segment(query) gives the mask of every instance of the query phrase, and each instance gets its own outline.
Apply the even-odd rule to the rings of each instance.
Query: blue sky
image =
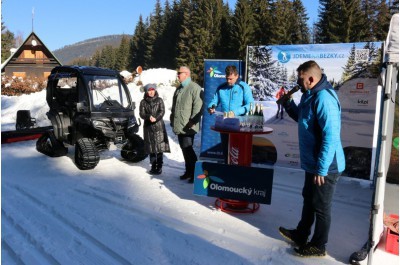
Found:
[[[64,46],[88,39],[106,35],[119,34],[133,34],[140,14],[145,18],[154,10],[156,0],[118,0],[110,1],[88,0],[51,1],[49,0],[2,0],[1,12],[2,14],[2,20],[10,31],[17,35],[22,35],[24,40],[32,31],[32,11],[34,11],[33,27],[34,31],[49,49],[53,51]],[[318,6],[317,1],[313,0],[303,0],[303,3],[309,15],[311,22],[316,21]],[[223,0],[233,9],[237,0]],[[166,0],[161,0],[163,6]],[[172,4],[172,0],[168,1]]]

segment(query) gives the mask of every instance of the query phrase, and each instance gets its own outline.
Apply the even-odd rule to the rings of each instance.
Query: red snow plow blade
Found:
[[[1,134],[1,144],[11,143],[16,142],[23,141],[32,140],[36,139],[40,137],[46,132],[53,129],[53,127],[52,126],[48,126],[46,127],[41,127],[26,129],[10,131],[2,131]]]

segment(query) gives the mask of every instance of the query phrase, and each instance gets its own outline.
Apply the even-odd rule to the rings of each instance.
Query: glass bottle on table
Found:
[[[263,106],[264,105],[260,104],[260,114],[259,112],[260,118],[260,128],[262,132],[264,125],[264,119]]]
[[[257,132],[259,130],[259,126],[260,122],[259,119],[260,121],[259,112],[260,104],[258,103],[257,102],[255,106],[254,119],[254,128]]]
[[[249,121],[249,130],[252,131],[255,129],[254,126],[254,107],[253,103],[250,103],[250,108],[249,119],[248,123]]]
[[[258,111],[257,107],[258,109],[258,104],[256,103],[254,107],[254,109],[252,119],[252,125],[253,131],[256,131],[258,126],[257,125],[257,119]]]
[[[249,125],[249,111],[246,111],[245,115],[241,118],[243,118],[243,131],[248,131],[250,126]]]

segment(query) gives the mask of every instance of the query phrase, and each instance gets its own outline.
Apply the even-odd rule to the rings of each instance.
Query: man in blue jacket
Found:
[[[229,65],[231,66],[227,66],[225,70],[227,82],[220,85],[217,89],[212,100],[208,105],[208,111],[211,115],[215,112],[215,108],[219,105],[221,105],[222,111],[229,113],[229,117],[245,115],[250,109],[250,103],[253,103],[254,101],[251,89],[247,84],[239,79],[239,75],[237,69],[234,65]],[[225,163],[227,163],[228,151],[228,146],[229,134],[221,134],[221,142],[223,150],[224,155]]]
[[[340,137],[341,129],[341,107],[337,96],[326,76],[315,61],[307,61],[299,66],[297,70],[298,76],[298,83],[303,93],[300,102],[297,106],[292,99],[288,98],[284,104],[287,114],[298,123],[298,130],[301,168],[305,170],[305,180],[302,195],[304,200],[301,218],[296,229],[291,230],[279,226],[279,231],[283,237],[293,242],[299,247],[294,250],[300,256],[325,256],[331,220],[331,202],[338,179],[345,168],[345,159]],[[307,243],[314,220],[315,224],[314,233],[310,241]]]

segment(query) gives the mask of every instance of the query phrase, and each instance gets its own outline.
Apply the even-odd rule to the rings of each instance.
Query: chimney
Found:
[[[17,48],[11,48],[10,51],[11,55],[13,55],[17,50]]]

